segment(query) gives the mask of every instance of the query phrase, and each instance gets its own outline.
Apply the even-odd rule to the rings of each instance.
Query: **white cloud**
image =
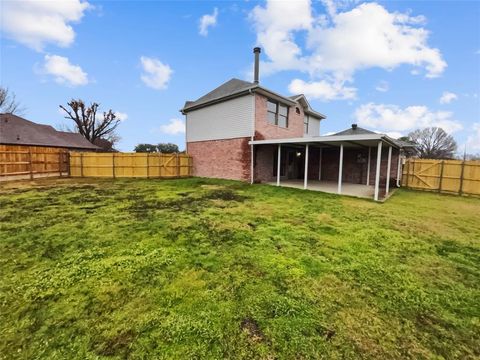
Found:
[[[161,125],[159,130],[163,133],[173,135],[184,134],[185,132],[185,124],[184,120],[178,119],[170,119],[168,124],[166,125]]]
[[[344,99],[356,99],[356,89],[352,87],[346,87],[343,82],[329,82],[325,80],[310,82],[306,82],[299,79],[294,79],[289,85],[289,91],[293,94],[304,94],[308,98],[317,99],[325,101]]]
[[[128,114],[127,114],[123,112],[115,111],[114,114],[115,112],[116,119],[117,119],[123,122],[124,121],[128,119]]]
[[[381,81],[376,85],[375,89],[380,92],[387,92],[389,89],[389,83],[385,81]]]
[[[40,71],[44,74],[53,76],[55,81],[60,84],[71,86],[80,86],[85,85],[89,82],[87,73],[82,70],[80,66],[71,64],[68,58],[56,55],[45,55],[44,59],[44,63]]]
[[[208,29],[209,27],[213,27],[215,26],[217,22],[218,10],[217,8],[214,8],[213,14],[206,14],[201,17],[199,23],[199,34],[203,36],[207,36],[208,34]]]
[[[2,12],[0,26],[3,32],[10,38],[38,51],[42,51],[46,43],[51,43],[63,47],[67,47],[73,43],[75,37],[75,33],[70,23],[79,22],[83,16],[85,11],[90,7],[90,3],[77,0],[47,1],[23,0],[21,1],[2,1]]]
[[[467,149],[467,152],[480,151],[480,122],[473,123],[472,130],[472,131],[469,136],[468,136],[466,145]]]
[[[387,135],[392,138],[397,139],[403,136],[404,135],[400,132],[393,131],[390,131],[386,132],[386,134]]]
[[[445,91],[442,95],[439,101],[442,104],[448,104],[454,100],[455,100],[459,97],[456,94],[451,92]]]
[[[390,12],[377,3],[363,3],[350,10],[338,12],[339,3],[325,0],[328,15],[323,14],[316,16],[309,0],[293,1],[277,1],[269,0],[265,6],[256,6],[249,15],[253,22],[257,33],[257,43],[262,46],[270,61],[262,63],[262,73],[267,75],[277,71],[292,70],[302,71],[309,74],[311,82],[333,78],[338,83],[353,82],[353,75],[360,70],[370,68],[380,68],[391,70],[403,64],[414,66],[415,70],[424,69],[427,78],[439,76],[447,66],[439,50],[428,46],[429,32],[421,26],[426,21],[422,15],[414,17],[407,13]],[[340,2],[342,9],[346,5]]]
[[[140,59],[144,73],[141,76],[142,81],[148,86],[155,89],[159,90],[166,89],[169,81],[173,72],[169,65],[163,63],[159,60],[154,58],[144,57],[143,55]]]
[[[395,105],[368,103],[357,108],[354,115],[359,125],[379,129],[383,131],[393,131],[398,132],[414,130],[418,128],[433,127],[442,127],[446,132],[451,133],[463,129],[461,123],[453,118],[453,113],[445,111],[431,111],[425,106],[409,106],[405,108],[401,108]]]

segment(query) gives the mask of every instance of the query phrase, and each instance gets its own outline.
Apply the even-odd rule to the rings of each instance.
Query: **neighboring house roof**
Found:
[[[64,132],[55,130],[52,126],[35,123],[18,116],[11,114],[0,114],[0,144],[19,145],[46,146],[67,148],[84,149],[99,150],[98,147],[92,144],[81,135],[77,133]]]
[[[372,131],[356,126],[356,124],[353,124],[351,128],[347,129],[331,135],[329,136],[353,135],[364,134],[379,134]]]
[[[396,139],[390,137],[385,134],[381,134],[373,131],[358,127],[356,124],[352,124],[352,127],[348,129],[341,131],[331,135],[329,136],[333,136],[356,135],[372,135],[370,134],[382,135],[386,137],[397,146],[401,148],[412,148],[416,147],[416,145],[411,143]]]
[[[218,87],[194,101],[187,101],[181,111],[182,113],[186,113],[190,111],[223,101],[253,92],[257,92],[273,99],[287,104],[288,105],[295,105],[297,102],[298,94],[294,100],[292,97],[286,97],[279,94],[257,84],[234,78],[233,78]],[[315,111],[310,108],[305,98],[306,105],[307,103],[309,113],[313,116],[323,119],[327,117]]]

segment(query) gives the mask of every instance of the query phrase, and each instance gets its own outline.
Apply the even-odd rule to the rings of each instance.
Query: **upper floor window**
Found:
[[[308,134],[309,128],[309,119],[308,115],[305,115],[304,118],[304,134]]]
[[[286,128],[288,127],[288,106],[279,103],[268,99],[267,104],[267,110],[268,122],[271,124]]]

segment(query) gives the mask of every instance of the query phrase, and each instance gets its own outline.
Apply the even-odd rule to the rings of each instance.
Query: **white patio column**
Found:
[[[343,144],[340,145],[340,150],[339,167],[338,182],[338,186],[337,193],[340,194],[341,194],[342,190],[342,181],[343,163]]]
[[[307,189],[308,179],[308,169],[309,151],[309,146],[310,145],[306,144],[305,151],[305,161],[304,178],[304,189]]]
[[[281,144],[278,144],[277,164],[277,186],[280,186],[280,177],[281,159]]]
[[[386,195],[388,195],[389,191],[390,184],[390,180],[391,162],[392,150],[392,146],[389,146],[388,155],[387,168],[386,187]]]
[[[398,154],[398,158],[397,173],[397,177],[396,186],[399,187],[400,187],[401,183],[400,184],[402,174],[401,167],[402,169],[401,156],[401,152],[399,148]]]
[[[320,148],[319,151],[319,175],[318,180],[321,181],[322,164],[322,158],[323,152],[323,148]]]
[[[368,149],[368,153],[367,170],[366,184],[368,187],[369,183],[370,177],[371,157],[371,147],[369,147]]]
[[[378,202],[379,194],[380,174],[381,161],[382,141],[379,141],[377,151],[377,159],[376,168],[375,179],[375,183],[374,200]]]

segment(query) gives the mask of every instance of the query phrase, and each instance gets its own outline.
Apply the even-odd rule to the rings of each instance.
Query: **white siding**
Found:
[[[305,136],[319,136],[320,134],[320,120],[308,115],[304,115],[309,117],[308,133],[306,134],[303,135]]]
[[[242,137],[248,137],[253,135],[253,131],[254,103],[252,95],[247,95],[195,110],[187,113],[186,118],[186,138],[187,142],[211,140],[228,139]]]

